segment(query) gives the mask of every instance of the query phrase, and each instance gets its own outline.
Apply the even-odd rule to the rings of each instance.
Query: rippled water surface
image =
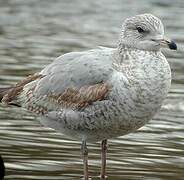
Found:
[[[0,83],[2,88],[13,84],[26,76],[39,70],[49,63],[56,57],[70,51],[86,50],[100,45],[114,47],[116,44],[122,21],[129,16],[145,12],[153,13],[161,18],[165,24],[167,36],[172,37],[180,46],[184,46],[184,1],[162,0],[144,0],[140,1],[110,0],[51,0],[0,0]],[[173,80],[171,89],[167,99],[160,113],[148,124],[135,133],[114,139],[109,140],[108,161],[108,180],[180,180],[184,179],[184,52],[179,52],[164,51],[172,68]],[[80,142],[72,141],[63,135],[59,134],[52,130],[41,126],[32,114],[20,109],[13,107],[6,108],[0,105],[0,153],[4,158],[6,169],[6,180],[65,180],[69,179],[74,180],[80,179],[83,173],[80,152]],[[99,174],[100,166],[100,146],[98,142],[94,144],[89,144],[90,174],[95,180]]]

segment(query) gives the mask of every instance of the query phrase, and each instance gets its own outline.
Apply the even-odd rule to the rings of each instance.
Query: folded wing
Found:
[[[55,110],[59,110],[65,108],[73,109],[74,110],[78,110],[90,105],[94,102],[98,101],[102,101],[106,99],[112,87],[108,82],[109,75],[112,73],[111,63],[112,64],[109,54],[109,51],[102,52],[102,50],[98,50],[96,51],[88,51],[81,53],[70,53],[65,55],[58,58],[39,73],[34,75],[30,76],[7,91],[2,100],[5,104],[16,104],[24,107],[33,112],[40,114],[44,114],[50,111]]]

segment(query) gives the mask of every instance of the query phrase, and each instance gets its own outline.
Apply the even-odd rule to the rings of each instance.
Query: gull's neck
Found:
[[[161,51],[157,51],[141,50],[136,48],[128,47],[124,44],[121,44],[121,42],[115,50],[113,54],[113,68],[117,70],[118,71],[124,71],[124,68],[134,69],[134,68],[142,66],[146,63],[149,63],[146,61],[151,61],[150,56],[153,57],[157,57],[161,55],[162,55]],[[145,59],[143,58],[139,58],[142,57],[147,57],[145,56],[149,57]]]
[[[137,57],[141,54],[145,56],[151,55],[152,56],[158,56],[159,53],[160,55],[160,51],[153,51],[141,50],[136,48],[128,47],[127,45],[120,43],[119,44],[117,48],[113,54],[113,66],[118,70],[122,70],[120,69],[124,66],[136,66],[143,63],[142,60],[143,59],[137,59]]]

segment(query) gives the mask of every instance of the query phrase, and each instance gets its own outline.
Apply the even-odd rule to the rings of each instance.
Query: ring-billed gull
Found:
[[[142,14],[126,19],[123,24],[119,42],[117,48],[113,49],[109,48],[100,48],[82,52],[73,52],[60,56],[49,65],[44,68],[41,72],[30,76],[13,87],[1,89],[1,101],[6,104],[11,104],[23,107],[41,116],[41,123],[67,135],[73,139],[82,141],[81,149],[83,157],[84,169],[84,179],[88,180],[88,152],[86,143],[91,142],[102,141],[102,152],[101,156],[102,160],[101,175],[101,179],[105,179],[107,139],[127,134],[136,130],[148,122],[160,108],[163,101],[166,97],[170,87],[171,81],[171,74],[170,67],[166,59],[160,50],[163,46],[176,50],[177,46],[174,42],[169,40],[164,37],[164,28],[160,19],[150,14]]]

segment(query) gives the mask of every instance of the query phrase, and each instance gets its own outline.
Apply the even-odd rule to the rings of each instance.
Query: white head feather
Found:
[[[133,48],[143,50],[156,51],[160,50],[161,46],[161,43],[160,43],[164,38],[164,27],[160,19],[150,14],[142,14],[129,18],[127,18],[123,24],[122,29],[121,37],[120,40],[120,44],[130,48]]]

